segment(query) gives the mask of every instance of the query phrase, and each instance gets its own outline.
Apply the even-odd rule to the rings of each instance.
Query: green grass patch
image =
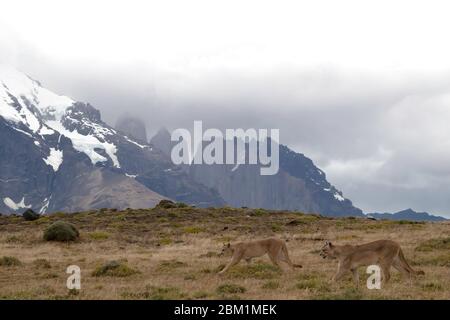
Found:
[[[187,263],[176,260],[164,260],[166,261],[162,261],[158,266],[158,271],[163,272],[172,271],[172,270],[184,267],[188,266],[187,265]]]
[[[0,266],[10,267],[15,266],[21,266],[22,264],[22,262],[18,259],[16,257],[10,256],[4,256],[0,258]]]
[[[198,292],[194,292],[192,296],[195,299],[204,299],[209,297],[211,295],[208,292],[204,291],[196,291]]]
[[[235,278],[244,278],[265,279],[272,279],[277,277],[281,275],[282,271],[277,267],[271,264],[265,263],[253,263],[246,265],[243,264],[233,267],[227,272],[227,276]]]
[[[37,268],[44,269],[50,269],[51,267],[51,265],[49,261],[45,259],[40,258],[33,261],[33,266]]]
[[[110,277],[127,277],[138,273],[140,272],[136,270],[129,267],[125,262],[119,261],[110,261],[98,267],[92,272],[92,276],[97,277],[109,276]]]
[[[229,284],[224,284],[219,286],[216,290],[217,294],[221,295],[230,294],[246,293],[246,289],[245,287],[234,284],[228,283]]]
[[[435,250],[450,250],[450,237],[446,237],[448,238],[437,238],[428,240],[423,242],[418,246],[414,249],[417,251],[427,252]]]
[[[440,283],[434,282],[427,282],[423,284],[422,283],[421,288],[425,291],[432,291],[430,292],[436,291],[440,291],[444,289],[444,288]]]
[[[203,232],[204,232],[204,228],[195,226],[188,226],[183,228],[184,233],[191,234],[197,234]]]
[[[169,245],[173,243],[173,240],[171,238],[165,237],[163,239],[162,237],[159,241],[159,244],[164,245]]]
[[[270,212],[263,209],[254,209],[251,213],[250,215],[252,216],[256,216],[258,217],[270,214]]]
[[[280,286],[280,284],[276,281],[268,281],[266,282],[262,285],[262,289],[269,290],[275,290],[279,288]]]
[[[445,267],[450,267],[450,253],[446,253],[446,254],[436,256],[428,258],[422,259],[419,264],[420,265],[429,265]]]

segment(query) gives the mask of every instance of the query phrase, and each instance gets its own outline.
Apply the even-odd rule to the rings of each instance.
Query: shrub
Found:
[[[75,226],[69,223],[62,221],[57,221],[48,227],[44,232],[44,240],[49,241],[75,241],[79,237],[79,233]]]
[[[169,209],[172,208],[176,208],[177,206],[173,201],[164,199],[159,202],[156,207],[159,208]]]
[[[269,281],[265,283],[262,286],[263,289],[270,290],[274,290],[279,288],[280,286],[280,284],[278,282],[274,281]]]
[[[115,261],[110,261],[98,267],[92,272],[92,276],[97,277],[107,276],[116,277],[127,277],[140,272],[138,271],[133,269],[128,266],[125,262]]]
[[[262,216],[267,214],[268,216],[269,212],[263,209],[254,209],[252,213],[249,215],[256,216]]]
[[[193,294],[193,298],[196,299],[204,299],[208,297],[209,295],[209,293],[204,291],[199,291],[194,293]]]
[[[244,293],[246,292],[246,288],[238,285],[232,284],[222,284],[224,285],[220,285],[216,290],[217,293],[220,294],[231,294]]]
[[[4,257],[0,258],[0,266],[8,266],[6,267],[14,266],[18,266],[22,265],[21,261],[15,257],[9,256],[2,256]]]
[[[33,261],[33,265],[38,268],[49,269],[51,268],[51,265],[49,261],[45,259],[37,259]]]
[[[32,210],[33,209],[28,209],[22,214],[23,218],[27,221],[32,221],[36,220],[40,218],[40,215]]]
[[[182,202],[178,202],[176,203],[170,200],[165,199],[163,200],[162,200],[157,204],[156,208],[170,209],[173,208],[186,208],[190,206]]]
[[[421,285],[422,289],[426,291],[439,291],[444,289],[442,285],[440,283],[434,282],[428,282]]]
[[[159,242],[160,245],[169,245],[173,243],[172,239],[167,237],[160,239]]]

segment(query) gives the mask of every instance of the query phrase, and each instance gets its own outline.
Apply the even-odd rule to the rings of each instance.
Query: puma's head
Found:
[[[233,251],[230,243],[225,244],[224,242],[223,247],[220,254],[218,255],[221,256],[228,255],[232,254],[232,250]]]
[[[336,253],[337,253],[335,249],[336,249],[334,245],[329,241],[326,241],[325,245],[322,248],[320,252],[320,256],[324,259],[329,258],[329,259],[333,259],[337,258]]]

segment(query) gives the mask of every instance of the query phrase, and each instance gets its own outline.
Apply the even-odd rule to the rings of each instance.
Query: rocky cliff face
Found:
[[[233,171],[234,165],[183,165],[183,169],[188,172],[192,179],[211,188],[217,189],[221,197],[230,205],[236,207],[243,207],[288,210],[298,210],[303,212],[316,213],[331,216],[363,216],[362,211],[354,206],[350,200],[345,198],[342,193],[327,181],[325,173],[315,166],[313,162],[302,154],[297,153],[283,145],[279,145],[280,169],[276,175],[260,175],[260,165],[241,165]],[[170,133],[166,130],[162,130],[150,141],[168,154],[173,144],[170,140]]]
[[[224,202],[216,192],[195,181],[172,164],[169,157],[152,145],[135,140],[109,126],[101,120],[100,112],[89,104],[75,101],[67,97],[56,95],[25,75],[5,66],[0,67],[0,213],[15,213],[29,207],[42,213],[60,210],[72,211],[103,207],[125,208],[130,207],[152,207],[161,199],[168,198],[201,206],[222,205]]]
[[[126,116],[122,116],[117,120],[116,124],[115,129],[122,132],[128,136],[136,140],[143,142],[147,142],[147,135],[145,123],[141,120],[137,118],[133,117]]]

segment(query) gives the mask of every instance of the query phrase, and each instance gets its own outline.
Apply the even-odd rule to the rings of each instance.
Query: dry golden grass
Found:
[[[15,257],[19,262],[6,258],[0,268],[0,299],[296,299],[450,299],[450,251],[448,246],[450,234],[450,223],[418,223],[379,221],[364,219],[335,219],[292,212],[274,212],[262,210],[222,208],[218,209],[173,208],[149,210],[130,210],[122,211],[100,210],[67,215],[59,213],[43,217],[36,221],[28,222],[19,217],[0,217],[0,257]],[[380,239],[392,239],[400,243],[410,264],[415,268],[424,270],[427,275],[410,280],[393,271],[392,281],[380,290],[368,290],[365,286],[365,269],[361,269],[361,287],[356,289],[350,277],[339,283],[332,283],[330,279],[336,270],[336,261],[322,260],[318,254],[325,238],[339,244],[355,244]],[[303,265],[303,269],[281,271],[271,266],[267,257],[260,258],[248,265],[244,261],[226,274],[221,276],[216,273],[228,261],[229,257],[217,257],[223,242],[264,238],[270,236],[286,239],[292,260]],[[81,236],[79,241],[72,243],[45,242],[42,237],[43,229],[56,220],[64,220],[73,224],[79,229]],[[69,291],[66,286],[66,268],[73,263],[81,268],[81,291]],[[104,276],[98,276],[98,269],[111,261],[119,261],[127,266],[119,273],[108,273]]]

